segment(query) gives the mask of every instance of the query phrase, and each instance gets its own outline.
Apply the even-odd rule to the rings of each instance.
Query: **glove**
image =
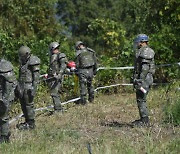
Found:
[[[47,73],[46,75],[45,73],[44,78],[47,79],[49,75]]]
[[[134,79],[133,84],[133,85],[136,90],[141,88],[139,87],[142,87],[142,80],[140,79]]]
[[[55,79],[57,80],[61,80],[62,78],[62,74],[57,74],[59,75],[54,75]]]
[[[77,70],[76,68],[74,72],[76,76],[77,75],[78,76],[80,74],[78,70],[78,68]]]

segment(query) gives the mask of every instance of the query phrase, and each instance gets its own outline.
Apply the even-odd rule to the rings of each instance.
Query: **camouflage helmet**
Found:
[[[141,34],[137,35],[137,36],[134,40],[135,43],[144,42],[148,42],[149,41],[149,37],[145,34]]]
[[[137,48],[138,49],[142,46],[138,44],[141,42],[148,42],[149,41],[149,37],[145,34],[139,34],[139,36],[138,34],[134,40],[133,47],[133,48],[135,52]]]
[[[83,45],[85,44],[81,41],[77,41],[75,44],[75,48],[77,49],[79,45]]]
[[[21,46],[19,49],[19,52],[18,53],[20,58],[22,59],[26,58],[25,59],[29,57],[31,53],[31,51],[29,47],[25,46]]]
[[[60,46],[61,45],[57,42],[52,42],[51,44],[50,42],[49,49],[51,52]]]

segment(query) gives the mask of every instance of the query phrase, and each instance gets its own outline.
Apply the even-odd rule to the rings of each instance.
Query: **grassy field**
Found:
[[[133,128],[129,125],[131,121],[139,118],[137,107],[135,99],[135,95],[133,91],[120,91],[119,93],[110,95],[98,94],[94,103],[85,105],[86,106],[71,104],[65,106],[67,112],[60,114],[53,114],[49,111],[37,112],[36,119],[37,128],[32,131],[18,131],[15,126],[16,122],[11,125],[11,129],[12,133],[11,138],[11,143],[0,145],[0,153],[3,154],[91,154],[146,154],[175,154],[180,153],[180,127],[170,124],[164,123],[164,113],[163,111],[166,105],[168,99],[179,96],[179,91],[175,93],[175,88],[167,92],[167,88],[158,88],[150,91],[148,98],[148,103],[151,123],[151,127],[147,128]]]

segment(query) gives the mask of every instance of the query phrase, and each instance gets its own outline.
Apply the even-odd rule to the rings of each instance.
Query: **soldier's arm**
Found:
[[[78,56],[76,57],[75,58],[76,68],[79,69],[79,56]]]
[[[32,74],[32,82],[34,90],[36,91],[37,87],[38,83],[39,85],[40,75],[40,59],[38,57],[34,56],[31,58],[29,65],[30,63]]]
[[[55,75],[56,71],[56,62],[58,58],[58,55],[57,54],[53,54],[52,56],[51,54],[50,63],[50,67],[48,73],[50,76],[53,75]]]
[[[155,65],[154,58],[153,58],[150,64],[150,71],[149,72],[153,74],[155,73]]]
[[[94,70],[94,75],[96,75],[98,66],[98,62],[97,57],[94,51],[93,53],[94,64],[94,68],[93,72]]]
[[[13,71],[9,71],[11,72],[7,72],[3,74],[4,80],[4,93],[3,98],[4,100],[10,102],[8,101],[13,101],[15,96],[14,92],[17,85],[17,81],[15,75]]]
[[[94,65],[94,74],[96,74],[98,65],[98,60],[96,54],[96,52],[92,49],[88,47],[87,46],[87,50],[93,53]]]
[[[140,74],[140,79],[145,80],[146,77],[149,72],[150,69],[149,64],[150,63],[147,63],[143,62],[142,65],[142,70]]]
[[[33,79],[33,88],[36,90],[39,83],[40,77],[40,65],[34,65],[33,68],[33,77],[32,75]]]
[[[135,57],[134,60],[134,65],[133,76],[133,80],[134,80],[138,78],[137,67],[137,61],[136,63],[137,59]]]
[[[59,75],[62,76],[64,73],[66,69],[68,60],[67,59],[65,54],[61,53],[59,57],[60,67],[59,71]]]
[[[81,50],[76,50],[75,61],[77,70],[78,68],[79,70],[80,62],[79,64],[80,60]]]
[[[153,50],[149,48],[150,49],[143,50],[145,51],[141,53],[140,56],[142,60],[141,59],[142,64],[140,78],[144,80],[146,77],[148,73],[152,73],[154,70],[153,71],[154,63],[154,52]]]

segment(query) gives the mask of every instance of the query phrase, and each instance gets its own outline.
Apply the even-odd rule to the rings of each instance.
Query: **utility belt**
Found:
[[[90,66],[84,67],[79,67],[79,69],[89,69],[94,67],[94,65]]]
[[[137,74],[136,77],[138,79],[142,79],[140,77],[140,73],[134,73]],[[153,75],[153,73],[152,72],[148,72],[145,77],[145,79],[147,75]]]
[[[32,89],[32,85],[33,87],[32,82],[19,82],[18,85],[18,89],[22,91],[24,91],[26,89]]]
[[[32,81],[28,81],[24,82],[21,81],[18,83],[23,85],[26,84],[32,84]]]

